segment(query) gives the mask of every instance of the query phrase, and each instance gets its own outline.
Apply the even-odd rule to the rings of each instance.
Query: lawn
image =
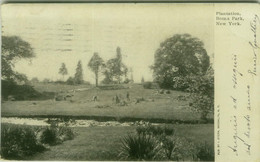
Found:
[[[53,146],[48,150],[42,153],[38,153],[31,157],[27,157],[27,160],[72,160],[70,161],[79,160],[118,160],[118,149],[120,145],[120,139],[130,133],[135,133],[135,126],[127,127],[123,127],[99,127],[77,128],[73,129],[79,134],[72,140],[66,141],[60,145]],[[174,125],[176,131],[176,135],[183,137],[185,137],[195,143],[205,142],[209,143],[210,146],[214,147],[214,124],[198,124],[194,125],[184,124]]]
[[[2,117],[14,116],[31,117],[35,116],[46,117],[57,116],[88,117],[112,117],[116,119],[128,118],[139,119],[155,119],[174,120],[193,121],[199,119],[199,115],[190,110],[188,101],[177,100],[178,96],[188,95],[186,93],[178,91],[171,91],[171,94],[158,94],[156,89],[144,89],[141,85],[133,84],[126,89],[112,90],[103,90],[95,88],[83,87],[84,91],[68,92],[59,93],[62,95],[73,94],[73,96],[65,101],[43,100],[45,101],[7,101],[2,104]],[[112,100],[115,95],[121,96],[121,98],[126,98],[126,93],[129,92],[131,101],[130,99],[127,106],[117,106]],[[41,91],[49,89],[47,85],[44,90],[42,84],[39,87],[35,86],[35,89],[41,89]],[[135,103],[136,98],[143,98],[146,100],[139,103]],[[67,86],[65,90],[76,89],[80,87]],[[98,96],[98,101],[93,103],[92,99],[93,96]]]

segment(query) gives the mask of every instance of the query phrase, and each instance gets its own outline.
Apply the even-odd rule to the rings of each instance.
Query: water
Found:
[[[112,121],[100,122],[93,120],[71,120],[67,122],[66,123],[66,125],[69,127],[83,127],[102,126],[127,126],[140,125],[146,123],[142,121],[138,122],[125,122],[121,123],[116,121]],[[6,123],[22,125],[41,126],[50,126],[50,123],[48,118],[27,118],[9,117],[2,117],[1,120],[2,123]],[[58,125],[64,125],[65,123],[65,122],[58,122]],[[58,119],[56,119],[51,119],[51,121],[54,121]],[[158,124],[154,124],[152,125],[156,125]]]

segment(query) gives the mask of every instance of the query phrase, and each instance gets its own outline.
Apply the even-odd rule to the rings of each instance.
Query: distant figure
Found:
[[[92,102],[93,100],[94,102],[97,101],[97,96],[93,96]]]
[[[115,100],[116,104],[120,103],[120,100],[117,94],[115,97]]]
[[[126,97],[127,101],[130,101],[130,96],[129,92],[127,92]]]

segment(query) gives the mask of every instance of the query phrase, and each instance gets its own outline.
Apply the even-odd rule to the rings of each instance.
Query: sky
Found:
[[[210,57],[214,52],[214,13],[213,4],[199,4],[190,6],[187,4],[128,4],[89,4],[10,4],[2,5],[2,35],[10,36],[15,35],[30,43],[34,50],[36,57],[30,60],[21,60],[15,63],[15,71],[26,74],[29,79],[36,77],[40,80],[47,78],[53,80],[57,80],[63,78],[58,73],[61,63],[65,63],[69,74],[65,77],[74,76],[77,63],[80,59],[82,61],[84,80],[94,83],[94,73],[86,66],[95,51],[106,61],[116,56],[116,48],[120,46],[123,57],[123,63],[133,69],[133,75],[135,82],[140,82],[143,75],[145,81],[151,81],[153,78],[152,72],[149,67],[153,65],[155,52],[159,47],[161,42],[175,34],[181,34],[188,33],[204,42],[204,46]]]

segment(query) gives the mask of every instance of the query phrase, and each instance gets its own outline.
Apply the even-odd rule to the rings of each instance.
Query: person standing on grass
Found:
[[[126,95],[127,101],[130,101],[130,95],[128,91],[127,91]]]

